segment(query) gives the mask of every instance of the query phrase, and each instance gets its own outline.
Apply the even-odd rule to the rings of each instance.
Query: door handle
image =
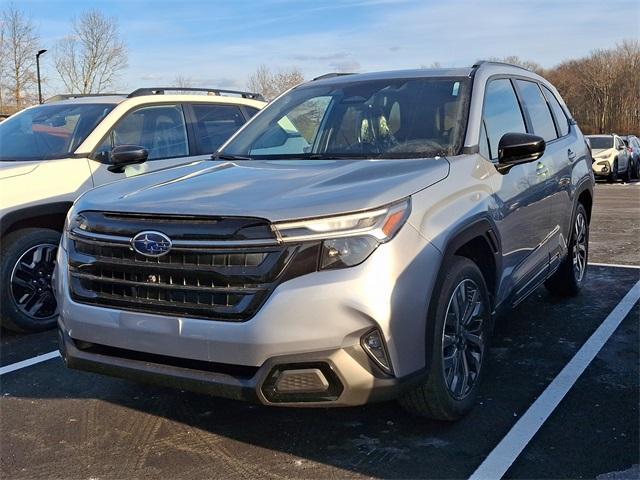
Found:
[[[574,152],[570,149],[568,149],[567,153],[569,161],[572,162],[576,159],[576,153]]]

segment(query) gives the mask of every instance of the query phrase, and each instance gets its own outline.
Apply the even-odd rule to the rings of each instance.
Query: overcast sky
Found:
[[[593,49],[611,47],[623,39],[640,37],[640,2],[621,0],[578,1],[564,0],[495,1],[367,0],[326,1],[318,0],[209,1],[201,0],[128,0],[124,1],[38,0],[20,0],[16,4],[30,15],[39,29],[43,48],[52,49],[57,41],[69,33],[71,19],[89,8],[97,8],[118,19],[121,34],[129,48],[129,66],[121,76],[120,89],[126,91],[139,87],[171,84],[177,75],[190,78],[195,86],[245,88],[248,75],[262,63],[275,67],[297,66],[309,77],[336,70],[361,71],[413,68],[438,62],[444,66],[465,66],[481,58],[517,55],[548,67],[567,59],[586,55]],[[49,80],[47,94],[57,93],[51,51],[42,57],[44,71]]]

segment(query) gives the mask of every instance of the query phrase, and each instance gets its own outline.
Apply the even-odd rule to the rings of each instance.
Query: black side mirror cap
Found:
[[[532,134],[524,133],[506,133],[501,137],[498,147],[498,162],[497,169],[502,173],[507,173],[513,166],[534,161],[543,156],[546,148],[545,140],[541,137]]]
[[[120,145],[112,149],[110,155],[110,161],[111,165],[107,169],[114,173],[122,173],[125,167],[129,165],[144,163],[148,159],[149,151],[143,147],[135,145]]]

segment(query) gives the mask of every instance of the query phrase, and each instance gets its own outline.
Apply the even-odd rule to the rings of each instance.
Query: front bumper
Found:
[[[101,349],[94,346],[86,350],[70,337],[64,326],[60,323],[59,338],[61,355],[67,367],[136,381],[197,392],[230,399],[275,406],[316,407],[330,407],[353,406],[396,398],[425,380],[425,371],[419,371],[404,378],[381,376],[363,352],[355,349],[341,349],[272,358],[250,375],[211,370],[164,363],[162,356],[142,356],[137,353],[118,349]],[[306,371],[312,368],[321,370],[327,380],[327,390],[307,393],[278,394],[274,380],[276,372],[286,370],[290,372]]]
[[[61,348],[69,367],[203,392],[225,397],[277,405],[332,406],[355,405],[395,397],[421,379],[425,365],[425,327],[428,302],[435,277],[426,272],[438,272],[441,257],[439,252],[421,237],[413,227],[407,224],[391,242],[382,245],[361,265],[347,269],[317,272],[281,283],[253,318],[244,322],[219,321],[119,310],[74,302],[69,295],[66,251],[59,249],[56,282],[60,314]],[[301,401],[289,398],[272,401],[265,392],[275,368],[292,364],[299,368],[320,368],[327,378],[335,375],[329,399],[308,395]],[[388,375],[378,368],[361,347],[361,336],[375,328],[383,334],[394,375]],[[333,390],[333,384],[339,384],[338,394]],[[235,373],[237,369],[245,369],[241,376]]]
[[[595,159],[592,165],[592,169],[595,177],[600,178],[609,177],[612,173],[612,163],[607,160],[599,159]]]

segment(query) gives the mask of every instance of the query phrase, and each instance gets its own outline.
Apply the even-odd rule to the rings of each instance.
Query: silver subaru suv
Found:
[[[56,283],[62,356],[69,367],[277,406],[345,406],[395,398],[412,413],[453,421],[472,408],[486,364],[493,320],[500,308],[515,306],[543,283],[554,295],[576,295],[585,279],[594,181],[590,156],[583,135],[554,87],[535,73],[510,65],[482,62],[470,68],[402,71],[369,74],[327,75],[294,88],[268,105],[218,150],[212,160],[171,168],[96,188],[78,199],[69,213],[57,260]]]

